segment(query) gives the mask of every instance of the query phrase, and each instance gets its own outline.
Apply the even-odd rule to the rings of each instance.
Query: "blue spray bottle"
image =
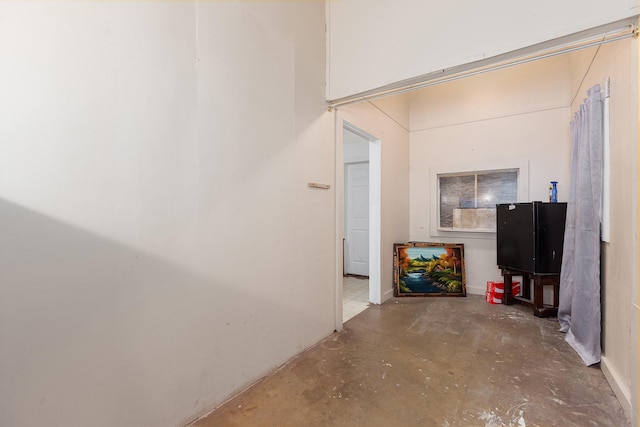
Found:
[[[557,181],[551,181],[550,192],[550,197],[549,201],[552,203],[557,203]]]

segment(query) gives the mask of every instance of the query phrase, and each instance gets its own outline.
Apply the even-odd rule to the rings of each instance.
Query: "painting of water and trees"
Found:
[[[464,261],[464,244],[451,244],[416,242],[394,244],[394,274],[395,296],[466,296]]]

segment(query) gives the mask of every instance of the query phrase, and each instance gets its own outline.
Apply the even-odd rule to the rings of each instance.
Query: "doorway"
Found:
[[[344,207],[343,284],[343,322],[348,320],[366,309],[369,304],[369,140],[347,127],[343,127],[344,199]]]
[[[380,141],[368,133],[346,121],[340,121],[338,142],[342,175],[338,181],[342,190],[336,201],[341,214],[339,240],[341,244],[342,259],[340,263],[341,268],[338,276],[339,314],[337,321],[339,327],[346,321],[366,309],[370,303],[380,303],[379,275],[380,255],[379,251],[380,241],[380,179]]]

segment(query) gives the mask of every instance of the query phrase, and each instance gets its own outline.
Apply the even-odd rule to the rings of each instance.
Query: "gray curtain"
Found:
[[[588,90],[588,96],[575,114],[571,123],[572,139],[571,172],[566,224],[560,282],[560,295],[558,315],[561,331],[566,333],[565,340],[574,348],[587,366],[600,362],[601,352],[600,256],[600,227],[602,187],[603,125],[603,101],[599,84]]]

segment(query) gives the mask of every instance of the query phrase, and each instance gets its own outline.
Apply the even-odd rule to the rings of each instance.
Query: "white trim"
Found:
[[[631,419],[632,406],[631,401],[631,389],[624,383],[623,379],[614,367],[609,364],[609,359],[605,356],[601,356],[601,368],[608,382],[621,405],[628,419]]]
[[[603,184],[601,222],[602,241],[606,242],[610,242],[610,155],[610,79],[608,78],[605,83],[603,109]]]
[[[430,237],[474,238],[493,239],[495,234],[495,230],[475,230],[443,229],[439,228],[438,220],[439,216],[439,201],[438,174],[454,174],[470,172],[478,172],[496,170],[518,170],[518,179],[517,202],[529,202],[529,161],[524,161],[498,160],[484,163],[479,168],[478,164],[471,165],[459,164],[448,166],[441,166],[430,169]]]
[[[343,128],[344,128],[355,134],[368,141],[372,141],[377,139],[363,130],[349,122],[345,120],[343,120]]]
[[[369,272],[369,299],[371,303],[382,304],[382,284],[381,221],[381,139],[362,129],[369,129],[359,124],[357,120],[353,120],[340,110],[336,110],[335,131],[335,180],[336,186],[335,197],[335,246],[336,252],[335,297],[335,329],[340,332],[343,328],[343,249],[344,227],[344,169],[343,146],[343,129],[345,128],[369,141]]]
[[[474,285],[476,284],[471,284],[471,286],[468,282],[466,285],[466,291],[467,295],[479,295],[484,296],[486,292],[486,285],[482,286]],[[502,280],[497,278],[496,278],[496,280]]]
[[[335,308],[334,312],[335,316],[335,330],[339,332],[343,329],[343,266],[344,210],[344,175],[343,152],[343,120],[339,113],[335,115],[334,124],[335,135],[334,136],[335,145],[334,149],[335,153],[335,198],[334,202],[335,212],[334,228],[335,242]]]
[[[369,302],[377,304],[381,304],[381,278],[382,274],[381,267],[381,141],[378,139],[369,143]]]
[[[382,300],[383,302],[393,297],[394,288],[391,289],[387,289],[383,294],[382,296]]]
[[[469,63],[463,64],[446,69],[440,69],[433,72],[336,99],[327,100],[330,109],[379,99],[465,78],[560,55],[629,38],[635,37],[637,29],[637,15],[617,21],[533,45],[527,47]]]

